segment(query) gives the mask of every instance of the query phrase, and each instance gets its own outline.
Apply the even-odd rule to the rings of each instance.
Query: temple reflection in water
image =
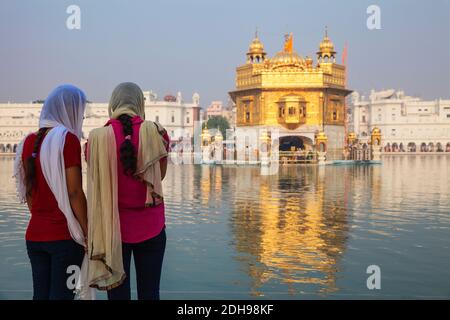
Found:
[[[325,168],[314,166],[286,166],[281,168],[277,176],[260,176],[257,171],[242,170],[234,176],[236,180],[229,183],[236,183],[231,222],[232,232],[235,238],[236,257],[241,263],[242,270],[250,276],[252,294],[257,295],[267,290],[273,282],[286,285],[288,293],[294,295],[304,291],[328,293],[338,291],[336,284],[336,275],[339,269],[339,261],[345,251],[349,228],[349,215],[348,204],[356,205],[360,198],[355,189],[363,190],[370,184],[374,203],[379,192],[379,184],[373,169],[368,167],[352,168],[353,177],[349,177],[347,173],[343,176],[325,174]],[[338,197],[335,193],[342,193]],[[252,197],[246,196],[253,193]]]
[[[243,260],[246,270],[252,277],[252,289],[257,293],[258,289],[270,280],[274,280],[287,284],[290,293],[295,294],[296,288],[290,284],[297,283],[318,285],[323,290],[331,291],[335,290],[335,274],[337,262],[344,249],[347,231],[346,216],[346,209],[340,205],[334,205],[326,201],[326,178],[323,171],[312,167],[282,167],[278,176],[264,177],[253,179],[241,179],[252,183],[247,184],[243,183],[238,184],[237,193],[259,192],[259,200],[254,203],[247,201],[240,201],[238,196],[233,212],[234,220],[240,222],[233,224],[237,250],[241,254],[238,258]],[[271,190],[274,183],[281,192],[274,194]],[[310,171],[301,175],[300,179],[295,179],[299,171]],[[255,183],[259,183],[259,188],[255,188]]]

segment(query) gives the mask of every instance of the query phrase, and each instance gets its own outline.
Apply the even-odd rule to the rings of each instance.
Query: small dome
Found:
[[[322,41],[320,44],[320,51],[323,52],[333,52],[334,50],[334,46],[330,39],[326,36]]]
[[[330,57],[335,55],[336,53],[334,49],[334,45],[330,39],[328,37],[328,32],[326,27],[324,39],[320,42],[319,51],[316,53],[319,55],[325,56],[329,56]]]
[[[261,41],[256,37],[252,42],[249,47],[249,53],[255,54],[258,53],[264,53],[264,47]]]
[[[247,53],[247,63],[251,63],[252,64],[256,63],[257,64],[261,63],[265,61],[266,54],[264,51],[264,47],[262,43],[259,39],[257,33],[256,33],[254,38],[249,47],[249,51]]]

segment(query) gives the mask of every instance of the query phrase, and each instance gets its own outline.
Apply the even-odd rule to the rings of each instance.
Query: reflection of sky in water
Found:
[[[168,241],[161,286],[161,298],[285,298],[289,299],[310,298],[366,298],[373,297],[396,298],[429,297],[450,297],[450,170],[450,156],[408,157],[386,158],[383,165],[351,167],[284,166],[276,176],[260,176],[258,167],[171,166],[164,184],[167,210]],[[31,272],[23,238],[29,215],[24,205],[18,205],[15,200],[11,158],[0,158],[0,299],[31,297]],[[380,265],[382,274],[382,290],[376,292],[366,289],[366,267],[372,264]]]

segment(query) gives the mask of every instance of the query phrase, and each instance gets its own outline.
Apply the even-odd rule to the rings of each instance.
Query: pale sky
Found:
[[[379,90],[390,88],[403,89],[408,94],[430,99],[441,97],[450,99],[450,0],[392,0],[380,1],[352,0],[330,1],[321,0],[295,1],[281,0],[273,1],[257,0],[224,1],[204,0],[141,0],[0,0],[0,102],[24,102],[45,98],[54,87],[62,83],[70,83],[80,86],[87,94],[90,101],[106,102],[115,85],[125,81],[135,81],[144,90],[153,90],[160,96],[181,91],[184,99],[190,101],[193,92],[200,92],[202,106],[207,106],[211,100],[228,100],[227,92],[234,89],[235,67],[245,62],[245,54],[257,28],[269,57],[281,50],[285,32],[294,33],[294,48],[303,56],[315,56],[326,25],[337,50],[340,63],[343,45],[348,42],[349,89],[367,92],[372,88]],[[81,9],[81,30],[69,30],[66,26],[66,7],[76,3]],[[373,3],[381,8],[381,30],[369,30],[366,25],[367,16],[366,9]]]

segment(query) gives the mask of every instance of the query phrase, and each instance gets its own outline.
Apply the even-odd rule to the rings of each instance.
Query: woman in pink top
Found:
[[[166,241],[165,226],[165,210],[163,201],[155,202],[149,207],[145,207],[147,188],[144,183],[136,179],[134,175],[137,165],[137,152],[139,144],[139,129],[144,120],[139,116],[131,116],[123,113],[116,119],[110,119],[106,125],[111,125],[114,131],[117,145],[118,173],[118,201],[122,242],[122,249],[124,269],[127,277],[121,285],[108,291],[108,300],[131,300],[130,285],[130,268],[131,258],[133,254],[136,273],[138,299],[159,300],[159,292],[160,278]],[[110,102],[110,114],[123,106],[133,105],[137,109],[144,110],[144,99],[142,91],[135,83],[122,83],[115,89]],[[160,159],[161,181],[164,177],[167,169],[167,157]],[[160,135],[164,139],[167,151],[169,147],[169,138],[165,130],[158,126]]]

